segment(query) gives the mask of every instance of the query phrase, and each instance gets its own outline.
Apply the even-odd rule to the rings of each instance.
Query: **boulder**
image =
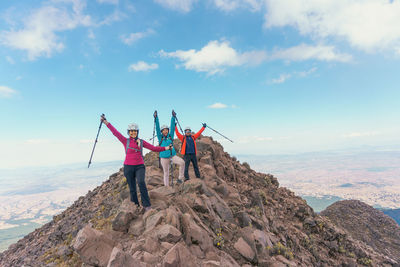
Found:
[[[197,266],[196,262],[194,259],[194,257],[186,247],[183,243],[179,243],[175,245],[167,252],[167,253],[164,258],[162,264],[163,267],[190,267]]]
[[[110,258],[107,267],[123,267],[127,266],[134,267],[145,267],[145,264],[144,264],[139,261],[135,259],[129,254],[116,247],[114,247],[110,256]]]
[[[85,264],[99,266],[107,266],[112,251],[115,244],[113,240],[104,234],[100,231],[93,229],[88,225],[80,230],[73,244],[73,248],[79,255],[81,259]]]
[[[162,242],[176,243],[177,242],[181,239],[182,235],[182,233],[177,229],[173,226],[166,224],[159,226],[155,233],[158,239]]]
[[[145,226],[146,232],[150,231],[161,223],[166,214],[166,212],[165,211],[161,211],[159,212],[154,214],[146,218]]]
[[[255,256],[255,252],[253,250],[242,237],[238,239],[238,240],[234,245],[234,247],[246,260],[251,261],[253,260]]]
[[[134,218],[134,217],[133,213],[124,211],[120,211],[112,222],[112,229],[116,231],[125,232],[127,232],[129,228],[130,224],[130,223]]]
[[[199,245],[202,250],[205,251],[213,246],[213,243],[207,232],[194,222],[191,216],[187,213],[185,213],[182,217],[182,225],[186,244],[189,245],[194,244]]]

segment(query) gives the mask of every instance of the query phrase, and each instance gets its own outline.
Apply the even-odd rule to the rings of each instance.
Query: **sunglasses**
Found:
[[[128,132],[137,132],[137,130],[128,130]]]

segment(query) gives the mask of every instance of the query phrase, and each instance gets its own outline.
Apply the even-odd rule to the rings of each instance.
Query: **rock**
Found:
[[[145,267],[145,265],[140,262],[127,253],[123,252],[120,248],[114,247],[110,256],[110,258],[107,267],[123,267],[127,266],[134,267]]]
[[[144,231],[144,223],[142,219],[139,218],[131,222],[128,232],[133,235],[137,236],[141,235]]]
[[[123,211],[119,212],[114,220],[113,219],[112,225],[112,229],[116,231],[125,232],[127,232],[129,228],[130,224],[130,223],[133,219],[134,218],[133,213],[129,212],[128,212]]]
[[[240,227],[246,227],[250,225],[251,224],[251,220],[249,216],[246,212],[237,212],[235,215],[235,216],[238,220]]]
[[[145,251],[142,257],[142,261],[149,264],[154,265],[158,262],[158,257],[151,254],[146,251],[146,253]]]
[[[148,237],[145,242],[143,246],[143,249],[148,252],[151,253],[156,253],[154,252],[158,251],[159,245],[158,240],[156,240],[152,237]]]
[[[80,257],[85,264],[100,266],[107,266],[112,251],[115,244],[116,243],[100,231],[94,229],[87,225],[87,226],[80,231],[79,232],[73,245],[74,250],[78,253]]]
[[[213,246],[213,244],[212,240],[209,236],[208,233],[195,223],[192,218],[188,213],[185,213],[182,217],[182,225],[186,244],[189,245],[194,244],[199,245],[202,250],[205,251]]]
[[[166,214],[166,212],[165,211],[161,211],[148,217],[146,220],[145,226],[146,232],[150,231],[161,223]]]
[[[254,259],[255,255],[255,253],[252,249],[243,238],[239,238],[237,242],[234,244],[234,248],[245,258],[249,261],[251,261]]]
[[[180,221],[178,213],[180,212],[175,209],[177,208],[169,208],[166,210],[165,223],[168,224],[169,224],[173,226],[178,229],[180,229]]]
[[[221,218],[226,221],[232,223],[234,223],[234,220],[232,212],[229,207],[223,200],[215,196],[210,198],[212,204],[214,208],[214,209]]]
[[[197,266],[196,262],[188,249],[181,243],[178,243],[172,247],[167,253],[164,258],[162,264],[163,267],[190,267]]]
[[[166,224],[165,225],[161,225],[156,231],[156,235],[158,239],[162,242],[176,243],[177,242],[181,239],[182,235],[182,233],[177,229],[173,226]]]

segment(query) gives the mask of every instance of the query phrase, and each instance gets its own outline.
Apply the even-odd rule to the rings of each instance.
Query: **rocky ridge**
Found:
[[[332,222],[349,233],[354,239],[360,240],[367,244],[376,251],[388,256],[396,261],[400,261],[400,227],[394,220],[380,211],[367,204],[357,200],[342,200],[334,203],[321,212],[321,215],[328,217]]]
[[[0,255],[0,266],[181,266],[360,266],[399,266],[395,259],[380,253],[364,243],[353,238],[346,230],[336,227],[328,218],[315,214],[305,201],[287,189],[279,186],[277,179],[271,175],[255,172],[245,163],[241,163],[224,151],[222,146],[208,137],[201,137],[197,142],[199,165],[203,179],[196,179],[192,171],[190,181],[176,187],[163,187],[162,172],[158,167],[157,155],[151,152],[145,156],[146,178],[153,209],[143,214],[135,208],[129,200],[128,188],[122,169],[113,175],[101,185],[78,199],[73,205],[57,216],[50,222],[26,236]],[[175,167],[175,178],[178,173]]]

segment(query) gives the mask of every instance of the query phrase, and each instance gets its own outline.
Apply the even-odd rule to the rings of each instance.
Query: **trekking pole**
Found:
[[[181,132],[184,133],[182,129],[178,119],[176,115],[175,118],[179,127]]]
[[[173,154],[172,151],[172,145],[169,146],[171,146],[170,149],[170,153],[171,157],[170,160],[171,168],[170,166],[171,172],[171,186],[173,186],[173,174],[174,176],[173,172],[173,168],[172,155]]]
[[[91,162],[95,148],[98,141],[98,138],[101,127],[103,123],[103,121],[101,120],[98,130],[94,145],[92,151],[88,165],[88,169],[90,166]],[[105,118],[105,115],[103,114],[100,116]]]
[[[216,130],[207,125],[206,127],[210,129],[223,137],[233,143],[233,141],[227,137],[220,133]]]

